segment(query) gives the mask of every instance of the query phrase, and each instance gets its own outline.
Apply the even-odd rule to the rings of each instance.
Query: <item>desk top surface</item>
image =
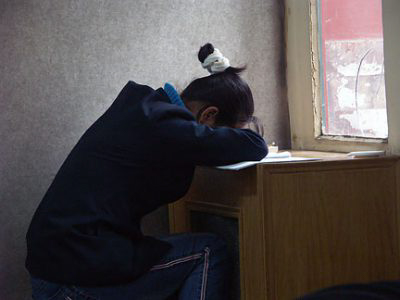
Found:
[[[359,157],[353,158],[355,157],[348,156],[348,153],[334,152],[311,151],[303,150],[286,150],[294,157],[295,157],[318,158],[324,160],[350,160],[357,159],[385,157],[388,158],[395,158],[400,156],[392,155],[382,155]]]
[[[292,160],[287,158],[278,159],[275,161],[273,157],[270,161],[251,162],[244,162],[232,165],[219,167],[217,168],[220,169],[234,171],[260,166],[263,168],[268,167],[275,168],[281,166],[285,168],[292,166],[323,164],[327,164],[331,165],[342,164],[345,162],[349,162],[356,163],[356,165],[363,164],[374,164],[379,163],[379,164],[392,162],[400,159],[400,156],[391,155],[387,156],[381,154],[376,156],[367,156],[355,157],[349,156],[347,153],[333,152],[309,151],[301,150],[286,150],[278,152],[290,152]]]

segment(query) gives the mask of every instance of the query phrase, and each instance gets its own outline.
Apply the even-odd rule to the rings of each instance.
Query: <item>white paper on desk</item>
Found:
[[[263,159],[259,161],[247,161],[234,164],[230,165],[221,166],[217,166],[216,168],[224,170],[239,170],[250,167],[254,165],[265,163],[275,163],[294,162],[305,161],[320,160],[320,158],[314,158],[296,157],[292,157],[290,153],[288,152],[283,152],[279,153],[273,153],[269,154]]]

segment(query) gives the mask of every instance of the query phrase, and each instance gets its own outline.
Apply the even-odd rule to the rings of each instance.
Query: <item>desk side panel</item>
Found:
[[[397,221],[396,160],[365,161],[320,162],[287,166],[264,166],[264,198],[266,210],[265,214],[268,266],[272,299],[291,299],[321,288],[338,284],[400,279],[398,227]]]

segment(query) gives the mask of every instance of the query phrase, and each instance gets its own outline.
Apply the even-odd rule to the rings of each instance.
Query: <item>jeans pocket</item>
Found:
[[[61,293],[63,289],[61,285],[49,282],[36,278],[31,277],[32,293],[32,298],[35,300],[44,300],[59,299],[57,298]]]
[[[48,298],[46,299],[49,300],[72,300],[72,298],[70,299],[69,298],[65,296],[65,288],[61,286],[60,286],[58,290],[52,295]]]
[[[75,286],[71,286],[66,288],[65,289],[64,294],[64,298],[61,299],[66,300],[97,300],[100,299],[96,296],[92,295],[86,291],[81,288]]]

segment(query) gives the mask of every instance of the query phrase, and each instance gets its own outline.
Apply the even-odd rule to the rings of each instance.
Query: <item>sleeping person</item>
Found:
[[[224,242],[217,236],[210,234],[179,234],[157,239],[143,235],[140,229],[140,223],[143,216],[166,204],[176,201],[185,195],[191,183],[196,165],[211,166],[258,160],[266,156],[267,148],[264,140],[259,134],[245,127],[253,120],[254,105],[251,91],[247,83],[239,76],[243,69],[230,66],[229,60],[209,43],[200,48],[198,57],[203,67],[210,72],[210,76],[194,79],[179,96],[170,85],[156,89],[130,81],[125,86],[105,113],[84,133],[59,170],[34,215],[27,234],[27,252],[26,266],[31,276],[33,300],[52,299],[167,299],[175,294],[181,299],[224,299],[227,289],[227,274],[230,269]]]

